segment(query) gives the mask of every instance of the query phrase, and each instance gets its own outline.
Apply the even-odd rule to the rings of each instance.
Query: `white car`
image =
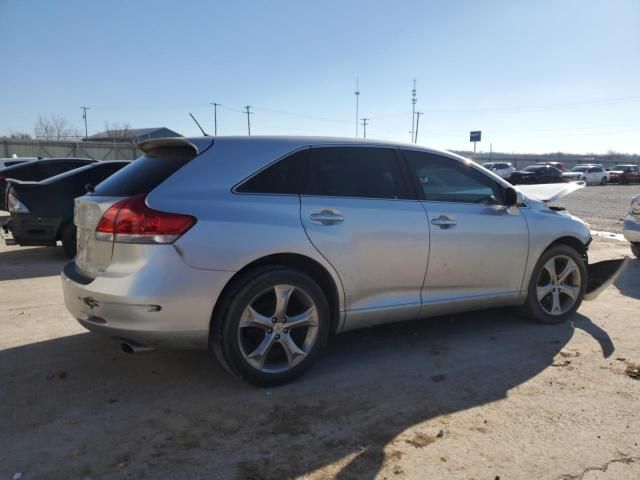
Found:
[[[569,181],[584,181],[588,184],[598,184],[605,185],[609,179],[608,172],[600,165],[579,165],[566,172],[563,173],[563,177]]]
[[[624,218],[623,231],[623,235],[631,244],[632,253],[638,258],[640,258],[640,193],[632,198],[629,214]]]
[[[485,168],[493,172],[499,176],[503,178],[509,178],[513,172],[514,168],[512,164],[508,162],[489,162],[481,165]]]

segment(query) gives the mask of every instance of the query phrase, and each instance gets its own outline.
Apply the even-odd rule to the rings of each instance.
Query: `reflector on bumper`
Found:
[[[625,256],[623,259],[609,260],[594,263],[587,266],[588,272],[588,281],[587,288],[584,300],[593,300],[622,274],[629,262],[630,258]]]

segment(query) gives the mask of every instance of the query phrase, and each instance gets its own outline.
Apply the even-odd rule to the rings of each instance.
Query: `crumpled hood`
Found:
[[[586,186],[585,182],[572,182],[568,183],[543,184],[527,185],[518,185],[516,188],[526,196],[533,199],[544,202],[551,202],[559,199]]]

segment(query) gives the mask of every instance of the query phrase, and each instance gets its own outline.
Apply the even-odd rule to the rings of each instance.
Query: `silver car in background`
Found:
[[[330,334],[383,323],[500,306],[519,306],[528,317],[543,323],[559,323],[572,316],[592,286],[586,250],[592,238],[585,222],[523,195],[498,176],[457,155],[436,150],[357,139],[290,137],[208,137],[152,140],[139,144],[144,155],[76,201],[75,220],[78,230],[78,255],[62,271],[65,304],[73,316],[87,329],[119,339],[125,351],[134,352],[157,347],[212,349],[229,372],[257,385],[273,385],[293,379],[310,367]]]
[[[631,250],[635,257],[640,258],[640,193],[632,198],[629,212],[624,219],[623,228],[623,235],[631,244]]]

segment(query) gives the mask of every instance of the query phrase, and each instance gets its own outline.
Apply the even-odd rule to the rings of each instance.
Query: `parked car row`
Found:
[[[514,185],[558,183],[570,181],[581,181],[593,185],[605,185],[610,182],[623,184],[640,183],[640,167],[632,164],[625,164],[617,165],[612,169],[606,169],[600,164],[580,164],[567,171],[564,165],[560,162],[541,162],[516,170],[510,162],[488,162],[481,165]]]
[[[125,161],[96,161],[91,159],[71,158],[59,158],[26,161],[0,170],[0,209],[8,211],[10,215],[1,231],[6,243],[16,243],[22,246],[55,246],[57,241],[61,241],[65,251],[71,258],[76,252],[76,229],[73,221],[74,199],[78,197],[129,163]]]

